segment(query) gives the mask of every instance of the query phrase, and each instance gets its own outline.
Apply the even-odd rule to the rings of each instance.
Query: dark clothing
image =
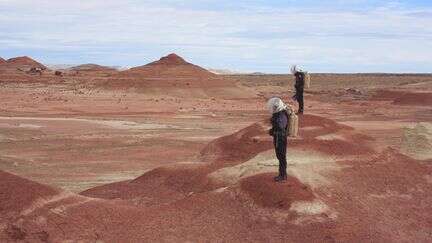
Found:
[[[272,127],[269,134],[273,136],[273,143],[275,148],[276,156],[279,161],[279,176],[286,176],[287,172],[286,171],[287,163],[286,159],[287,139],[288,117],[288,113],[284,110],[273,114],[271,121]]]
[[[304,105],[303,90],[301,91],[296,91],[296,99],[298,103],[299,107],[298,111],[299,113],[303,113],[304,111]]]
[[[278,138],[274,136],[273,139],[273,144],[274,142],[276,156],[279,162],[279,175],[282,176],[286,176],[287,174],[286,170],[287,166],[286,154],[287,150],[287,137],[285,136],[278,137]]]
[[[295,98],[297,101],[299,105],[299,113],[303,113],[304,109],[304,101],[303,97],[305,78],[305,74],[301,72],[297,72],[293,75],[295,75],[295,87],[296,91]]]
[[[297,72],[294,74],[296,79],[295,82],[295,86],[296,90],[304,90],[304,84],[305,78],[305,74],[301,72]]]
[[[279,132],[284,133],[286,134],[287,130],[288,122],[288,116],[286,110],[284,110],[273,114],[271,120],[272,127],[271,131],[272,131],[271,135],[275,135],[274,134]]]

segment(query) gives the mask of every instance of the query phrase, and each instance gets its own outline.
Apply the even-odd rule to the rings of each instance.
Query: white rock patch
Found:
[[[43,126],[32,124],[28,124],[22,123],[18,125],[20,126],[18,127],[22,128],[37,129],[42,127]]]
[[[415,125],[416,126],[406,127],[404,130],[404,135],[402,139],[402,143],[401,152],[415,159],[423,160],[432,158],[432,123],[422,122]]]
[[[331,184],[330,180],[326,177],[326,173],[330,171],[340,170],[342,166],[336,164],[334,158],[322,154],[288,148],[287,158],[288,166],[288,174],[297,178],[303,183],[315,188]],[[217,182],[230,185],[237,183],[240,179],[262,173],[273,172],[276,174],[278,170],[278,161],[273,150],[269,150],[259,154],[250,160],[244,163],[230,167],[222,168],[210,174],[209,177]]]
[[[298,201],[293,203],[290,208],[290,211],[295,211],[300,216],[294,220],[294,224],[300,225],[315,222],[323,222],[329,219],[335,220],[337,217],[337,213],[329,208],[325,203],[317,199],[313,201]]]

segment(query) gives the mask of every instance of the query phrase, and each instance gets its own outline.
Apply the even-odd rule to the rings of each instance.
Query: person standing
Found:
[[[304,95],[303,97],[305,82],[305,72],[298,67],[297,65],[293,65],[291,68],[291,72],[295,77],[295,88],[296,92],[294,96],[293,97],[298,103],[299,108],[297,114],[303,114],[304,112]]]
[[[275,149],[276,156],[279,162],[279,175],[273,178],[276,182],[280,182],[287,179],[287,162],[286,158],[287,146],[287,133],[289,118],[289,112],[292,112],[287,106],[279,97],[274,97],[269,99],[267,103],[268,108],[272,114],[272,118],[270,119],[272,127],[269,131],[269,135],[273,136],[273,142]]]

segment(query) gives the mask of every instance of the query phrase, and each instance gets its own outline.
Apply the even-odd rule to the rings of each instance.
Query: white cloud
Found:
[[[309,64],[312,68],[336,69],[340,65],[351,62],[353,67],[365,64],[397,65],[401,63],[424,64],[432,64],[432,60],[428,53],[432,53],[432,22],[426,13],[431,11],[415,9],[405,10],[396,4],[364,12],[343,10],[325,11],[314,10],[304,11],[299,8],[290,8],[252,7],[245,9],[206,10],[185,7],[177,8],[154,1],[143,3],[139,1],[97,0],[90,1],[0,0],[0,35],[1,51],[8,49],[29,49],[50,52],[93,52],[100,58],[121,52],[124,62],[129,52],[132,63],[112,63],[112,65],[138,64],[140,54],[151,60],[169,50],[180,51],[205,66],[219,64],[218,68],[257,69],[278,70],[292,62]]]

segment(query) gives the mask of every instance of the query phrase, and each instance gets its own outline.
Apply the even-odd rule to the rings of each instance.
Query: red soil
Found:
[[[208,180],[207,175],[211,170],[207,166],[198,164],[181,164],[162,167],[153,170],[133,180],[104,185],[104,186],[92,188],[81,193],[83,195],[93,197],[109,199],[114,199],[118,198],[138,201],[137,204],[142,204],[148,206],[170,203],[177,200],[184,198],[192,192],[199,192],[212,190],[212,186]],[[144,200],[139,198],[145,197]]]
[[[394,100],[394,99],[399,97],[406,93],[405,91],[384,90],[379,90],[377,91],[376,91],[374,95],[373,95],[371,100]]]
[[[22,178],[4,171],[0,171],[0,218],[6,217],[9,213],[14,212],[18,212],[29,206],[34,201],[41,198],[44,198],[56,195],[59,191],[38,183]]]
[[[297,178],[289,176],[286,182],[280,183],[276,183],[273,181],[274,173],[264,173],[242,179],[240,183],[242,190],[246,192],[254,201],[256,203],[264,207],[279,208],[289,209],[293,201],[312,201],[315,197],[309,187],[301,183]]]
[[[295,147],[299,147],[303,148],[307,150],[312,150],[320,152],[326,154],[336,156],[364,155],[375,153],[373,149],[366,145],[364,140],[350,141],[346,141],[337,139],[329,140],[306,139],[304,140],[299,140],[293,141],[292,146]]]
[[[247,127],[231,135],[225,136],[217,139],[208,144],[200,153],[201,155],[201,160],[206,161],[224,161],[225,165],[230,162],[235,163],[239,161],[245,161],[250,159],[260,152],[270,149],[273,145],[267,141],[265,141],[255,138],[258,136],[268,136],[268,128],[265,124],[265,122],[260,122]]]
[[[376,92],[376,93],[372,98],[372,100],[393,100],[393,104],[398,105],[407,105],[428,106],[432,106],[432,93],[424,92],[419,92],[413,93],[415,92],[397,91],[384,90],[380,90]]]
[[[125,241],[132,242],[153,242],[218,241],[237,242],[241,241],[256,242],[270,241],[275,242],[289,241],[296,242],[300,239],[314,241],[325,239],[326,222],[319,225],[300,227],[288,221],[282,224],[266,219],[270,216],[255,210],[256,206],[245,197],[234,190],[228,190],[221,193],[209,192],[191,195],[186,198],[168,204],[155,207],[137,207],[125,205],[119,200],[108,201],[94,200],[75,205],[68,200],[39,209],[35,214],[28,217],[19,225],[11,225],[6,229],[7,235],[7,240],[18,239],[34,242],[52,241],[59,242],[69,239],[76,241],[88,241],[121,242]],[[60,213],[61,205],[65,205],[67,209]],[[302,233],[301,229],[307,230],[308,234]],[[37,216],[43,214],[43,219]],[[296,217],[293,213],[292,217]]]
[[[1,57],[0,58],[0,64],[7,62],[6,61],[6,60]]]
[[[410,105],[427,106],[432,107],[432,93],[405,93],[399,97],[395,99],[394,98],[393,104],[402,105]]]
[[[304,138],[311,138],[336,132],[340,130],[353,130],[353,128],[345,125],[340,124],[330,119],[314,115],[306,114],[299,116],[299,122],[300,136]],[[312,128],[314,129],[307,129]]]
[[[264,180],[270,179],[270,174],[246,179],[238,192],[235,188],[217,193],[209,191],[205,192],[188,194],[171,201],[163,201],[165,188],[152,188],[154,197],[143,192],[140,198],[134,197],[131,202],[142,206],[137,207],[120,200],[94,200],[83,197],[72,196],[35,207],[32,212],[10,221],[1,218],[0,223],[6,223],[0,233],[1,241],[58,242],[70,239],[76,241],[91,241],[118,242],[126,240],[133,242],[178,241],[216,241],[222,239],[231,242],[243,240],[254,241],[268,240],[273,241],[293,240],[298,238],[298,227],[288,222],[284,224],[279,224],[265,220],[266,215],[254,211],[255,205],[261,205],[260,196],[255,200],[254,195],[250,200],[242,194],[249,194],[253,186],[263,184],[258,189],[267,195],[266,188],[278,191],[283,194],[273,203],[272,199],[261,201],[270,208],[287,209],[290,203],[296,198],[304,200],[312,199],[307,190],[293,178],[286,184],[272,185]],[[315,228],[314,233],[303,237],[303,239],[323,239],[322,228]],[[15,198],[3,198],[8,203],[14,202]],[[283,191],[283,185],[289,188],[288,192]],[[148,187],[148,183],[141,183],[141,187]],[[187,176],[180,171],[178,177]],[[145,200],[154,202],[146,205]],[[152,177],[158,176],[157,170]],[[292,219],[297,216],[293,212]],[[13,190],[18,190],[14,185]]]
[[[327,199],[331,206],[337,207],[340,214],[339,220],[344,223],[337,231],[336,236],[348,237],[352,240],[368,235],[382,242],[393,242],[406,241],[429,242],[431,238],[430,231],[432,224],[431,216],[432,208],[432,194],[428,193],[432,191],[432,183],[425,183],[425,177],[432,175],[432,167],[426,163],[421,162],[400,154],[394,150],[388,149],[374,158],[364,161],[347,161],[342,164],[346,167],[341,172],[334,175],[337,183],[332,184],[333,190],[339,192]]]
[[[122,241],[147,242],[154,241],[204,241],[301,242],[328,242],[401,241],[428,241],[432,222],[428,213],[432,211],[432,196],[425,193],[432,190],[431,185],[424,182],[424,178],[432,173],[432,168],[425,163],[414,160],[390,150],[370,159],[360,156],[354,161],[339,162],[343,167],[342,172],[333,174],[331,178],[335,180],[330,189],[323,188],[313,189],[290,176],[286,183],[274,183],[272,178],[277,172],[260,174],[242,179],[239,183],[220,190],[207,179],[207,174],[219,168],[240,163],[273,146],[270,140],[260,141],[259,137],[268,136],[265,123],[256,123],[231,135],[216,140],[203,150],[202,155],[207,163],[179,164],[157,168],[135,179],[106,185],[85,191],[82,195],[110,200],[91,199],[86,197],[72,197],[37,208],[33,213],[7,226],[0,234],[0,240],[25,240],[34,242],[72,240],[117,242]],[[353,131],[349,128],[320,117],[306,115],[301,118],[303,122],[301,134],[309,132],[302,142],[291,141],[288,146],[297,146],[336,154],[351,155],[363,155],[361,141],[368,138],[363,136],[347,136],[347,141],[331,142],[314,138],[334,131],[333,126],[337,127],[337,132]],[[325,212],[315,216],[303,216],[289,210],[294,201],[311,201],[317,198],[337,212],[337,217],[333,219]],[[4,205],[11,205],[17,199],[1,198]],[[310,133],[307,127],[318,127],[319,132]],[[19,187],[9,185],[13,190],[10,194],[15,194]],[[240,153],[234,153],[236,147]],[[234,157],[229,158],[226,152]],[[12,184],[17,180],[13,177]],[[212,158],[211,153],[217,154]]]
[[[304,139],[289,140],[288,149],[290,146],[308,150],[312,150],[330,155],[338,156],[361,155],[370,154],[374,152],[366,143],[372,139],[370,137],[358,134],[351,135],[350,133],[354,128],[340,124],[330,119],[325,118],[313,115],[303,115],[299,117],[300,131],[300,137]],[[336,139],[326,140],[320,139],[316,139],[316,137],[330,134],[336,132],[340,134],[345,134],[346,140]]]

